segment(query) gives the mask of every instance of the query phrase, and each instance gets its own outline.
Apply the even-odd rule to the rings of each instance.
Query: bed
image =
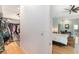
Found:
[[[62,44],[67,45],[68,40],[67,37],[68,39],[68,34],[53,34],[52,40],[58,42]]]

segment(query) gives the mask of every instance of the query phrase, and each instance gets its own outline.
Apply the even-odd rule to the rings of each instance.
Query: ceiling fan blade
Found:
[[[69,14],[71,14],[71,10],[69,10]]]
[[[75,5],[73,5],[71,9],[72,11],[74,9]]]
[[[71,12],[68,13],[71,14]]]
[[[79,9],[79,7],[75,7],[77,8],[73,9],[78,11]]]
[[[73,10],[73,12],[77,13],[77,10]]]
[[[64,9],[69,11],[69,15],[70,14],[73,12],[78,13],[79,9],[79,7],[75,7],[75,5],[70,5],[71,8],[69,9]]]

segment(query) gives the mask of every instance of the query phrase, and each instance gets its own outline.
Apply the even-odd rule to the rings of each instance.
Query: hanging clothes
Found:
[[[0,31],[0,52],[4,51],[5,49],[4,48],[4,44],[3,33],[4,32]]]
[[[16,27],[14,24],[13,27],[12,32],[15,33]]]
[[[20,33],[20,25],[18,25],[17,28],[17,32]]]
[[[13,24],[9,23],[11,24],[8,25],[11,32],[12,32],[13,28]]]
[[[3,35],[4,43],[8,41],[10,37],[10,34],[7,28],[3,31]]]
[[[10,38],[11,36],[11,42],[13,39],[13,35],[12,34],[13,28],[13,24],[9,23],[8,26],[10,30],[10,35],[11,33]]]

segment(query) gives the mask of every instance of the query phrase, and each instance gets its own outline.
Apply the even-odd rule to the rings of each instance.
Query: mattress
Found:
[[[52,39],[54,41],[67,45],[68,40],[67,37],[68,39],[68,34],[53,34]]]

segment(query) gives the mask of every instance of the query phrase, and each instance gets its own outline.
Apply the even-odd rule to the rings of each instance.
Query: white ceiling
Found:
[[[18,5],[2,5],[2,7],[3,17],[15,19],[17,19],[18,21],[19,17],[17,14],[20,13],[20,6]]]
[[[62,17],[68,19],[79,19],[79,13],[73,13],[73,11],[70,15],[69,13],[70,12],[64,9],[69,8],[71,7],[68,5],[52,5],[51,8],[51,13],[52,17]],[[78,6],[77,4],[76,6]]]
[[[51,11],[51,16],[54,17],[62,17],[68,19],[68,18],[71,19],[79,19],[79,13],[73,13],[73,11],[70,15],[69,12],[64,9],[66,8],[70,8],[69,5],[53,5],[52,4],[51,9],[50,13]],[[3,16],[7,18],[17,19],[18,21],[19,18],[17,14],[18,13],[20,13],[20,6],[18,5],[4,5],[0,6],[2,7]],[[76,6],[77,6],[77,5],[76,4]]]

